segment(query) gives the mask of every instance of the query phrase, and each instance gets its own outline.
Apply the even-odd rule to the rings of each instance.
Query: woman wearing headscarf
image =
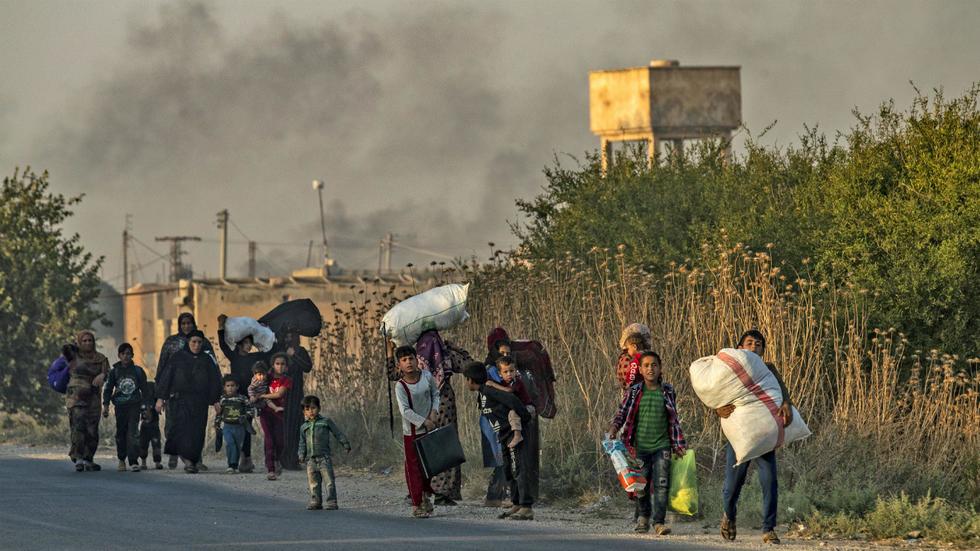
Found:
[[[186,312],[179,314],[177,321],[178,332],[167,337],[162,345],[157,364],[155,379],[158,379],[166,372],[170,358],[176,353],[187,348],[188,335],[198,328],[193,314]],[[168,465],[170,469],[175,469],[177,465],[177,456],[171,454]],[[204,341],[204,350],[213,353],[213,348],[209,340]],[[165,434],[169,432],[170,416],[168,415],[165,422]],[[198,468],[205,468],[202,464]]]
[[[421,335],[415,345],[420,370],[428,370],[433,376],[440,391],[439,407],[435,421],[436,428],[457,423],[456,397],[450,379],[454,372],[459,370],[460,366],[454,366],[450,358],[448,348],[437,330],[428,330]],[[461,470],[459,466],[432,477],[430,484],[435,494],[434,505],[456,505],[456,501],[461,499]]]
[[[285,354],[287,358],[287,370],[285,375],[291,380],[291,387],[285,398],[284,425],[284,445],[281,460],[282,468],[290,470],[299,470],[298,457],[298,448],[300,428],[304,421],[301,403],[304,396],[304,374],[311,372],[313,365],[311,357],[308,351],[300,345],[299,333],[287,328],[282,338],[282,344],[278,346],[277,351]]]
[[[270,363],[271,352],[253,351],[255,338],[250,335],[245,337],[236,343],[234,348],[229,346],[225,337],[225,326],[228,316],[222,313],[217,318],[219,347],[229,363],[230,374],[235,378],[241,395],[248,398],[248,388],[253,376],[252,368],[259,362]],[[250,473],[254,471],[254,463],[252,459],[252,432],[246,431],[242,446],[240,463],[238,469],[240,473]]]
[[[156,408],[159,413],[166,404],[167,413],[165,453],[183,459],[186,473],[197,473],[204,445],[208,416],[208,407],[216,404],[221,394],[221,376],[214,355],[204,349],[205,338],[202,332],[193,329],[187,336],[187,348],[174,353],[169,359],[165,373],[159,374],[156,382],[158,397]]]
[[[71,446],[69,456],[75,464],[76,471],[97,471],[102,468],[93,461],[99,442],[99,424],[101,417],[101,402],[100,389],[109,370],[109,362],[105,356],[96,351],[94,333],[85,329],[76,335],[77,350],[69,365],[70,376],[66,393],[66,405],[69,416]]]

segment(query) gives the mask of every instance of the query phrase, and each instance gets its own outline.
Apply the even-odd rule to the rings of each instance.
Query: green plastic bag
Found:
[[[697,515],[699,500],[698,496],[697,467],[694,450],[687,450],[684,456],[679,459],[673,459],[671,463],[671,475],[669,488],[668,509],[676,513],[691,516]]]

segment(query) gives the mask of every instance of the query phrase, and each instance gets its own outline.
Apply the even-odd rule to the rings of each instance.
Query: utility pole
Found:
[[[125,217],[125,224],[123,234],[123,254],[122,258],[123,268],[123,295],[127,294],[130,284],[129,271],[128,254],[132,216],[128,213]]]
[[[318,195],[320,215],[322,238],[323,262],[323,267],[326,273],[329,273],[329,268],[332,264],[329,254],[328,244],[325,227],[325,215],[323,205],[322,194],[324,186],[323,182],[319,180],[313,180],[312,185],[313,189],[317,191]]]
[[[257,243],[254,241],[249,241],[248,246],[248,277],[252,279],[256,278],[256,259]]]
[[[229,211],[225,209],[217,213],[217,222],[220,233],[219,275],[220,280],[226,280],[227,262],[227,246],[229,215]]]
[[[190,279],[193,274],[189,267],[185,267],[182,262],[182,258],[185,253],[182,249],[181,243],[187,241],[201,241],[201,237],[191,236],[168,236],[164,237],[155,237],[156,242],[170,242],[170,262],[171,266],[170,281],[177,282],[181,279]]]

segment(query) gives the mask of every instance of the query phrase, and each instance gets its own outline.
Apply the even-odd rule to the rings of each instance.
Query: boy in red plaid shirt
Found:
[[[642,462],[642,472],[647,481],[644,491],[637,496],[637,524],[634,531],[645,532],[650,530],[651,516],[654,523],[654,530],[657,535],[670,534],[670,528],[665,525],[670,473],[671,453],[681,457],[687,449],[677,412],[675,391],[671,385],[662,382],[662,370],[660,356],[655,352],[647,350],[640,353],[639,375],[643,378],[629,387],[609,430],[614,435],[622,429],[621,439],[631,453]]]

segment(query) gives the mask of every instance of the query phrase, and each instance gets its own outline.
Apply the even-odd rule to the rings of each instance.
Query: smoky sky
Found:
[[[87,194],[69,228],[80,233],[87,248],[106,257],[105,278],[112,280],[121,272],[120,237],[126,213],[131,215],[135,236],[162,253],[166,247],[154,236],[195,235],[206,240],[186,247],[197,272],[217,273],[216,212],[227,207],[232,216],[231,275],[245,274],[246,237],[259,242],[259,275],[283,274],[306,263],[308,241],[320,242],[319,210],[311,179],[322,179],[331,253],[343,267],[375,268],[379,241],[390,230],[402,244],[451,256],[487,256],[489,241],[513,246],[508,223],[520,220],[513,201],[539,193],[545,182],[540,170],[557,155],[569,163],[597,145],[588,128],[588,70],[644,65],[652,58],[680,59],[682,64],[742,66],[743,118],[750,132],[779,121],[765,138],[780,146],[792,143],[804,124],[815,124],[832,134],[852,124],[851,108],[871,111],[888,97],[907,105],[914,84],[959,93],[980,76],[979,9],[972,3],[866,2],[751,2],[739,3],[641,2],[392,2],[270,7],[246,2],[181,2],[131,7],[128,17],[97,23],[123,37],[106,45],[98,40],[96,22],[80,30],[76,48],[98,43],[107,54],[89,66],[78,67],[49,54],[37,75],[60,71],[80,76],[66,90],[39,89],[24,83],[0,92],[0,158],[7,173],[18,165],[50,170],[55,191]],[[22,67],[31,45],[13,41],[0,63]],[[395,265],[443,258],[402,250],[395,254]],[[47,99],[44,117],[28,117],[34,94]],[[139,275],[152,282],[164,262],[160,260]],[[138,262],[147,264],[155,257],[140,244]]]

